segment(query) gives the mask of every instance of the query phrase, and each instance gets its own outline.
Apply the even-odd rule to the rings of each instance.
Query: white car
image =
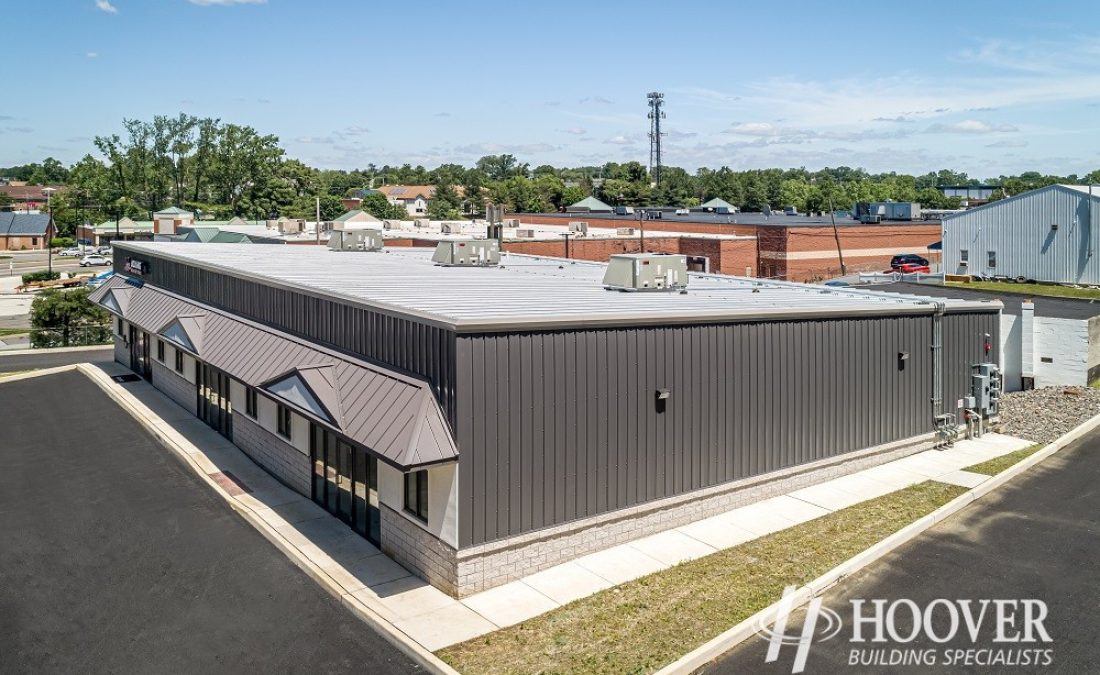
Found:
[[[67,248],[59,251],[56,255],[63,257],[80,257],[82,254],[81,250],[77,248]]]
[[[112,260],[104,256],[97,254],[89,254],[91,255],[86,255],[80,260],[79,264],[81,267],[98,266],[108,266],[112,264]]]

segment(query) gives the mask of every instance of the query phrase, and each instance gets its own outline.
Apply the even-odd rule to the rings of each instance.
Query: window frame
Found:
[[[292,424],[291,409],[287,406],[280,403],[277,405],[276,428],[277,434],[288,440],[291,438],[292,428]]]
[[[987,267],[991,269],[996,269],[996,251],[987,251]]]
[[[245,411],[246,415],[254,419],[258,418],[258,397],[256,389],[251,387],[245,386]]]
[[[124,329],[124,323],[122,318],[118,316],[116,325],[117,331],[117,335],[121,337],[125,336]]]
[[[158,338],[157,342],[156,357],[159,362],[164,363],[165,361],[165,346],[164,341]]]
[[[960,262],[969,262],[969,249],[960,249]]]
[[[184,372],[185,365],[184,362],[184,355],[181,349],[175,348],[174,351],[174,366],[175,372],[182,375]]]
[[[404,511],[423,523],[428,523],[429,509],[428,482],[428,473],[426,469],[409,472],[404,475]]]

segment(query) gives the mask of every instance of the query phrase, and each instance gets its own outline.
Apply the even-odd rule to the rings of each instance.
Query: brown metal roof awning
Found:
[[[201,360],[249,386],[263,390],[269,395],[290,404],[307,416],[338,431],[403,471],[455,460],[459,455],[446,419],[428,383],[332,351],[306,345],[278,331],[183,298],[146,284],[137,289],[117,274],[89,295],[91,301],[104,306],[104,298],[126,296],[126,303],[117,303],[124,319],[154,334],[178,326],[186,335]],[[274,385],[293,377],[301,381],[272,389]],[[311,400],[323,409],[312,409]],[[302,395],[302,384],[309,395]]]

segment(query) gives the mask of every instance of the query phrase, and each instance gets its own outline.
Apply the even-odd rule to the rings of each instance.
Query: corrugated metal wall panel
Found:
[[[1097,224],[1100,220],[1100,207],[1094,197],[1091,215],[1088,195],[1068,188],[1051,186],[960,214],[944,220],[944,271],[954,274],[1021,276],[1042,281],[1096,284],[1100,283],[1100,251],[1095,240]],[[987,266],[989,251],[996,252],[996,268]],[[965,267],[960,264],[962,250],[968,250],[969,260]],[[1090,216],[1093,227],[1088,227]]]
[[[931,431],[931,316],[924,316],[495,335],[475,335],[458,337],[458,432],[462,478],[460,485],[460,546],[475,545]],[[969,363],[981,354],[984,332],[996,337],[997,313],[945,315],[945,400],[969,387]],[[672,390],[665,413],[656,412],[656,389]],[[910,353],[903,370],[899,368],[898,352]]]
[[[959,399],[969,394],[971,390],[972,365],[984,362],[999,363],[1000,358],[999,347],[999,315],[987,313],[962,313],[945,315],[943,328],[944,360],[944,412],[954,412],[958,415],[957,403]],[[990,337],[990,352],[986,353],[984,347],[987,333]]]

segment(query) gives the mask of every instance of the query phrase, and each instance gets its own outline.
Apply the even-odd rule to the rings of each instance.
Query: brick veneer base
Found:
[[[153,359],[152,364],[152,384],[176,403],[192,414],[196,415],[197,393],[196,386],[172,369]]]
[[[431,580],[412,561],[405,564],[439,588],[458,597],[464,597],[523,577],[590,553],[725,512],[732,509],[901,458],[931,448],[929,437],[921,437],[858,452],[700,491],[694,494],[646,504],[516,537],[457,551],[454,562],[455,590]],[[429,555],[402,553],[407,557],[425,558]]]
[[[408,517],[381,503],[381,548],[388,555],[411,571],[438,588],[451,595],[462,595],[457,585],[456,551],[414,523]]]
[[[311,497],[309,458],[292,445],[258,425],[246,415],[234,412],[233,417],[233,443],[258,464],[290,488],[307,497]]]

